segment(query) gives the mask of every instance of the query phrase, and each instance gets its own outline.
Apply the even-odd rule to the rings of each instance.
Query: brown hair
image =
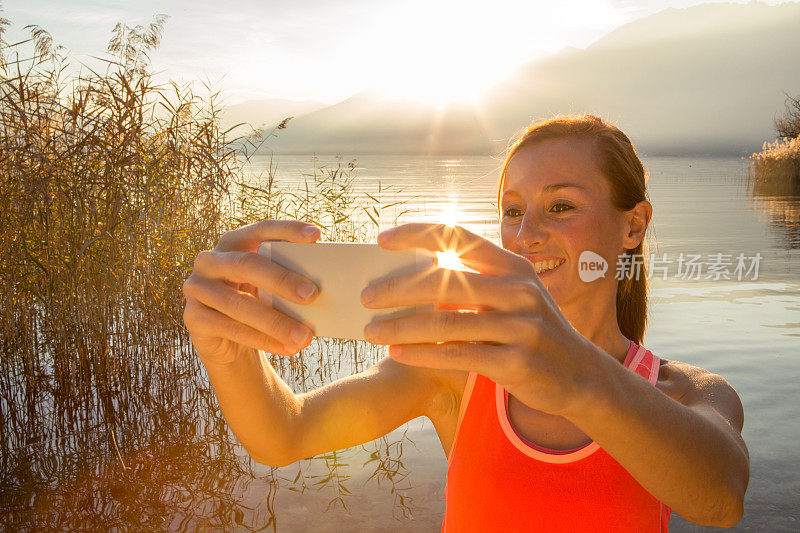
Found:
[[[501,198],[506,169],[510,160],[519,149],[537,142],[553,139],[578,138],[594,140],[599,157],[598,167],[607,179],[612,191],[612,204],[621,211],[632,209],[638,202],[649,199],[646,187],[647,176],[643,166],[630,140],[621,130],[595,115],[577,115],[557,116],[551,119],[535,122],[515,135],[502,167],[498,189],[498,210],[501,217]],[[616,302],[617,321],[623,335],[638,344],[642,343],[647,323],[647,297],[648,285],[645,261],[641,260],[638,275],[626,270],[617,287]],[[635,249],[624,249],[624,255],[646,257],[648,248],[646,237]],[[625,264],[630,265],[633,261],[629,259]]]

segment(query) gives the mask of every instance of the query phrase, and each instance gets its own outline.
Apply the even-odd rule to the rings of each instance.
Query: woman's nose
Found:
[[[517,241],[520,247],[529,250],[533,250],[541,246],[546,242],[548,234],[548,230],[545,224],[541,220],[527,219],[527,215],[520,225],[517,235]]]

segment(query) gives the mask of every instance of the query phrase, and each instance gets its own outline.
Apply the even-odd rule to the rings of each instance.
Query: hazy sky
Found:
[[[132,25],[149,23],[157,12],[170,15],[161,48],[153,58],[156,69],[177,80],[207,78],[218,83],[231,104],[246,99],[278,97],[299,100],[309,98],[332,104],[368,87],[378,87],[398,95],[434,100],[447,96],[468,99],[511,73],[516,66],[542,52],[553,52],[566,46],[584,47],[617,26],[669,7],[685,7],[703,2],[691,0],[594,0],[560,1],[384,0],[240,0],[222,8],[220,2],[192,1],[4,0],[4,16],[12,21],[7,40],[23,38],[25,24],[36,24],[46,29],[78,59],[103,53],[113,25],[120,20]]]

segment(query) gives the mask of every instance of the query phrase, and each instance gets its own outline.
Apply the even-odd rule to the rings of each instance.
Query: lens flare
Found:
[[[449,250],[442,252],[436,252],[438,265],[439,267],[453,270],[466,271],[467,269],[460,260],[457,254],[454,250]]]

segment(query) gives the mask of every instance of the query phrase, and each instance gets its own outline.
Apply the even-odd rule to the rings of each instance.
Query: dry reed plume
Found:
[[[756,194],[773,194],[777,195],[796,194],[800,191],[800,138],[786,138],[763,144],[762,150],[750,156],[752,173]]]

